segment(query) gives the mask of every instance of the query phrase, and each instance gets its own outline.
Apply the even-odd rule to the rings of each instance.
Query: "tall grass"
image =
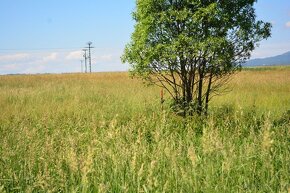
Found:
[[[126,73],[70,74],[64,75],[0,76],[0,192],[199,192],[288,192],[290,179],[289,125],[290,95],[290,68],[278,69],[269,70],[248,70],[237,74],[230,83],[231,92],[214,99],[211,104],[210,114],[206,120],[196,117],[184,119],[174,115],[167,109],[161,112],[158,87],[144,87],[140,81],[130,79]]]

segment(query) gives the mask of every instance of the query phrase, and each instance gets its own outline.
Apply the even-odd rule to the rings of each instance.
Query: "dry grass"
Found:
[[[247,69],[233,76],[232,80],[229,86],[230,92],[226,94],[219,97],[214,98],[213,103],[214,106],[218,106],[226,104],[235,106],[238,108],[246,108],[255,107],[260,112],[264,112],[271,111],[271,113],[280,115],[289,109],[290,105],[290,85],[289,87],[290,79],[290,67],[277,67],[273,68],[270,67],[268,68]]]
[[[161,112],[159,102],[159,92],[157,88],[143,86],[141,82],[129,78],[126,73],[71,74],[61,75],[9,76],[0,76],[0,192],[287,192],[289,188],[289,157],[289,114],[284,114],[290,108],[290,68],[276,68],[269,70],[247,70],[236,75],[231,82],[232,92],[214,99],[208,120],[201,120],[196,117],[182,119],[173,115],[168,109]]]

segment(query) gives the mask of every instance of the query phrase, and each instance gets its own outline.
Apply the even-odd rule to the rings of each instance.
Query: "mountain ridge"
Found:
[[[261,58],[252,59],[248,61],[244,64],[243,65],[244,67],[259,66],[267,66],[290,65],[290,51],[287,52],[276,56]]]

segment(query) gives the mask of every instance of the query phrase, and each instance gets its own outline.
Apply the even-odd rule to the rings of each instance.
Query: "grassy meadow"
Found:
[[[168,108],[168,99],[162,112],[159,95],[161,89],[154,87],[145,87],[140,80],[130,78],[127,73],[108,73],[45,75],[14,75],[0,76],[0,192],[185,192],[290,192],[290,67],[285,67],[246,69],[234,75],[229,84],[230,91],[213,99],[210,104],[210,115],[205,119],[194,117],[184,119],[173,114]]]

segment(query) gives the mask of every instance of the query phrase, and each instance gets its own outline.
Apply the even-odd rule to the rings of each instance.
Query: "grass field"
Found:
[[[277,67],[271,68],[247,69],[235,75],[229,84],[230,92],[215,98],[211,103],[210,114],[205,120],[195,117],[183,119],[170,112],[166,106],[163,112],[160,107],[159,88],[153,87],[146,87],[138,80],[129,78],[127,73],[105,73],[83,74],[0,76],[0,192],[186,192],[290,192],[290,67]]]

